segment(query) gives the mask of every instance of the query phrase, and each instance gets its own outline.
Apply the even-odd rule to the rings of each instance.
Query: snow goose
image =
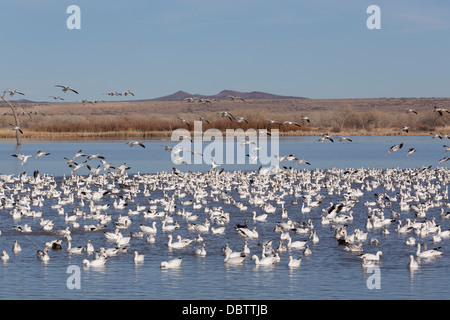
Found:
[[[103,256],[104,257],[113,257],[118,255],[120,251],[120,248],[118,247],[111,248],[105,249],[104,247],[100,247],[99,251],[95,253],[96,260]]]
[[[241,254],[244,255],[248,255],[250,254],[250,250],[248,246],[247,241],[246,240],[244,243],[244,246],[242,250],[241,249]]]
[[[176,242],[172,242],[173,238],[173,237],[170,233],[167,237],[169,238],[168,245],[169,248],[172,248],[177,249],[186,248],[189,244],[186,243],[181,241]]]
[[[140,227],[141,231],[148,234],[155,234],[157,233],[156,222],[154,221],[151,227],[149,226],[145,226],[141,224]]]
[[[175,258],[177,259],[172,259],[168,261],[162,261],[160,264],[160,268],[164,269],[169,268],[175,268],[180,267],[182,260],[182,258]]]
[[[274,263],[279,263],[281,260],[281,256],[280,258],[278,250],[274,250],[273,256],[274,260]]]
[[[13,226],[12,229],[16,231],[21,232],[27,233],[32,232],[32,230],[30,226],[27,225],[29,224],[25,224],[25,225],[22,226],[22,225]]]
[[[47,252],[49,250],[46,248],[43,250],[37,250],[37,258],[43,262],[47,262],[51,259],[50,258]]]
[[[134,253],[133,261],[136,263],[143,262],[144,260],[145,255],[143,254],[139,254],[137,250],[135,250]]]
[[[366,259],[368,261],[379,261],[381,256],[382,256],[382,251],[377,251],[377,253],[375,254],[369,254],[371,253],[364,254],[359,257],[362,259]]]
[[[19,241],[15,240],[12,250],[14,253],[18,253],[18,252],[22,251],[21,247],[18,242]]]
[[[307,206],[305,208],[305,202],[303,202],[302,205],[301,209],[301,213],[309,213],[311,211],[311,207]]]
[[[195,249],[194,253],[196,256],[200,256],[202,257],[206,256],[207,252],[206,254],[206,245],[204,244],[199,248]]]
[[[408,239],[407,237],[406,243],[405,241],[406,245],[412,246],[415,246],[416,244],[415,238],[413,237],[409,237]]]
[[[225,227],[221,226],[223,227],[216,227],[218,228],[211,227],[211,234],[224,234],[225,232]]]
[[[310,233],[311,229],[313,229],[314,228],[312,219],[309,219],[307,223],[303,222],[299,223],[299,226],[292,229],[295,233],[300,234],[305,234]]]
[[[67,253],[72,254],[81,254],[83,250],[83,247],[81,246],[76,247],[72,248],[71,243],[71,241],[68,241]]]
[[[196,238],[193,240],[196,242],[203,242],[204,239],[203,238],[199,233]]]
[[[289,258],[288,267],[292,268],[295,267],[299,267],[301,263],[301,259],[299,258],[300,259],[295,259],[291,256],[289,256]]]
[[[354,212],[350,211],[349,214],[349,215],[342,214],[338,216],[337,216],[332,220],[336,223],[346,223],[351,222],[353,221],[353,217],[352,213]]]
[[[305,246],[307,242],[308,241],[292,241],[292,239],[290,236],[288,239],[287,247],[289,250],[292,249],[303,249]]]
[[[21,159],[21,164],[24,165],[27,163],[28,159],[29,158],[33,156],[31,155],[15,154],[11,155],[14,157],[17,157],[20,161]],[[19,127],[15,127],[15,128],[19,128],[19,129],[14,129],[13,127],[13,130],[19,130],[21,129]]]
[[[313,253],[312,252],[309,247],[307,244],[303,252],[304,256],[309,256]]]
[[[272,256],[263,257],[260,259],[257,255],[253,255],[251,258],[252,261],[255,261],[255,265],[270,265],[274,264],[274,257]]]
[[[281,230],[280,235],[280,240],[288,240],[290,238],[290,234],[288,230],[288,232],[283,232],[285,231]]]
[[[1,259],[4,263],[5,262],[9,259],[9,255],[6,253],[7,252],[3,250],[1,255]]]
[[[313,244],[317,244],[319,241],[319,237],[317,235],[315,230],[311,231],[311,233],[309,239]]]
[[[155,243],[156,241],[156,239],[154,235],[152,234],[151,234],[146,238],[146,242],[149,243]]]
[[[442,253],[443,252],[439,251],[441,247],[439,247],[432,249],[424,251],[421,251],[421,245],[420,242],[417,246],[416,256],[419,258],[433,258],[442,255]]]
[[[94,247],[91,241],[92,240],[88,240],[87,245],[86,243],[85,249],[86,253],[90,254],[94,252],[94,250],[95,252]]]
[[[111,241],[115,241],[120,237],[122,236],[121,232],[119,228],[116,228],[114,232],[107,232],[105,231],[104,233],[106,240]]]
[[[441,226],[438,226],[437,231],[437,233],[441,238],[445,239],[450,238],[450,228],[449,230],[441,231]]]
[[[258,221],[262,222],[267,220],[268,215],[267,213],[263,214],[262,214],[258,216],[257,215],[256,211],[254,211],[252,212],[253,218],[254,221]]]
[[[247,256],[237,256],[231,257],[229,252],[225,252],[225,256],[224,263],[227,264],[231,264],[235,265],[238,264],[242,264],[246,257]]]
[[[195,240],[188,239],[187,238],[185,239],[181,239],[183,238],[179,235],[177,235],[176,240],[178,240],[179,243],[182,243],[186,245],[186,246],[191,245],[189,244]]]
[[[346,243],[344,247],[344,251],[354,253],[362,253],[363,251],[363,247],[362,249],[363,244],[361,243],[360,243],[357,245],[349,243]]]
[[[59,87],[62,88],[62,92],[64,92],[64,93],[68,91],[71,91],[77,94],[78,94],[78,92],[72,88],[68,87],[70,86],[63,85],[57,84],[59,85],[55,85],[55,87]]]
[[[411,255],[409,256],[410,262],[408,263],[408,267],[411,271],[416,270],[420,267],[419,266],[417,262],[414,258],[413,255]]]
[[[170,231],[168,232],[172,231],[177,230],[179,227],[178,223],[175,222],[175,224],[166,225],[166,221],[164,219],[162,222],[161,220],[162,226],[162,230],[163,232]]]
[[[68,216],[68,214],[66,211],[65,216],[65,221],[66,223],[71,222],[75,222],[77,220],[78,216],[76,215]]]
[[[242,236],[246,238],[255,239],[257,239],[259,235],[257,231],[257,227],[255,227],[251,230],[247,228],[237,228],[238,233]]]
[[[121,247],[128,246],[129,244],[129,240],[130,242],[131,237],[125,237],[121,235],[115,242],[117,246]]]
[[[43,226],[43,230],[46,231],[52,231],[54,226],[54,224],[52,223],[47,223],[47,224]]]
[[[432,236],[432,241],[433,243],[437,243],[442,241],[442,237],[438,234],[436,234]]]
[[[144,232],[140,231],[136,232],[130,232],[130,237],[135,238],[143,238],[144,234]]]
[[[102,267],[104,266],[106,262],[106,258],[102,256],[102,257],[90,261],[87,259],[85,259],[81,262],[87,267]]]

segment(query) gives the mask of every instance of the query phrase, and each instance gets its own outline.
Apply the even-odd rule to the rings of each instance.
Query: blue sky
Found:
[[[215,94],[224,89],[243,91],[259,91],[321,99],[342,98],[403,97],[449,97],[450,88],[450,1],[378,0],[310,0],[306,1],[282,0],[182,0],[160,1],[131,0],[127,1],[99,0],[1,0],[0,28],[2,36],[0,90],[8,88],[25,92],[27,100],[48,101],[50,95],[61,95],[69,101],[80,99],[120,100],[125,98],[108,98],[104,92],[132,90],[136,94],[134,99],[155,98],[181,90],[196,94]],[[367,7],[374,4],[381,8],[381,30],[370,30],[366,27]],[[65,24],[70,15],[65,12],[69,5],[78,5],[81,10],[81,30],[69,30]],[[54,84],[66,84],[78,90],[81,94],[62,93]]]

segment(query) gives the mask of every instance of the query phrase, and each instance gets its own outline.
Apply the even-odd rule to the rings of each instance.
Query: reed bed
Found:
[[[403,105],[397,108],[383,109],[368,105],[358,107],[350,103],[324,107],[307,105],[315,101],[305,102],[300,107],[291,101],[278,101],[271,103],[264,101],[235,106],[227,102],[220,102],[217,106],[188,105],[181,103],[163,103],[160,109],[153,106],[153,113],[145,112],[144,107],[136,108],[134,112],[132,107],[119,105],[103,105],[100,110],[94,107],[57,109],[46,108],[46,115],[24,114],[20,115],[20,125],[24,132],[23,138],[34,139],[97,139],[101,138],[120,139],[136,139],[156,137],[170,137],[173,130],[182,128],[194,133],[194,121],[198,120],[199,115],[206,117],[210,123],[202,122],[200,127],[203,132],[213,128],[225,133],[229,129],[235,130],[262,129],[270,130],[278,128],[280,136],[317,136],[326,133],[334,135],[427,135],[434,132],[448,134],[450,133],[447,125],[450,121],[450,114],[440,115],[429,107],[421,109],[418,114],[405,112]],[[12,139],[16,135],[10,128],[12,115],[5,114],[0,116],[0,139]],[[220,117],[219,112],[225,110],[227,106],[234,115],[246,118],[248,122],[238,122]],[[282,122],[287,120],[297,122],[302,126],[269,124],[267,118]],[[177,116],[186,119],[192,126],[187,125],[178,120]],[[408,126],[410,130],[406,133],[400,129],[404,126]],[[308,115],[310,122],[302,120],[302,115]],[[195,123],[198,129],[199,123]]]

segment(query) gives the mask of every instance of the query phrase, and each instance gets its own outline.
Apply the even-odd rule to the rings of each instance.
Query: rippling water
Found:
[[[381,235],[381,229],[370,231],[369,237],[376,237],[380,243],[379,247],[364,243],[365,252],[374,253],[380,249],[383,253],[380,269],[380,289],[369,289],[367,284],[372,274],[363,269],[357,255],[344,252],[337,242],[329,225],[322,226],[320,222],[321,211],[331,203],[343,200],[342,194],[328,194],[325,187],[319,192],[325,196],[320,206],[305,214],[300,214],[300,204],[293,205],[294,195],[288,195],[284,198],[290,218],[295,221],[313,220],[320,242],[310,246],[313,253],[307,258],[298,250],[282,253],[280,262],[272,266],[257,266],[248,258],[242,266],[226,266],[223,262],[222,248],[227,242],[234,251],[242,249],[244,240],[236,233],[234,226],[248,218],[250,227],[258,226],[259,240],[247,240],[252,254],[261,255],[260,241],[273,240],[274,249],[278,246],[279,233],[273,231],[276,223],[281,221],[280,206],[271,201],[277,208],[276,214],[270,214],[266,222],[253,222],[250,212],[254,210],[261,214],[261,208],[249,205],[248,211],[241,211],[231,204],[211,201],[210,206],[221,206],[232,215],[224,235],[202,234],[208,255],[202,259],[194,255],[193,250],[200,245],[192,243],[188,249],[168,250],[168,240],[159,223],[155,244],[146,243],[145,238],[131,238],[129,252],[108,259],[103,268],[82,268],[82,260],[93,256],[66,254],[66,241],[61,251],[51,250],[49,263],[45,264],[36,258],[36,249],[43,249],[44,243],[59,238],[54,233],[42,231],[38,218],[25,217],[13,221],[9,209],[0,209],[0,249],[8,252],[10,259],[0,265],[0,299],[437,299],[448,298],[450,260],[449,239],[433,245],[430,236],[421,238],[414,234],[401,235],[394,232],[395,224],[389,227],[390,235]],[[281,138],[279,147],[280,155],[293,154],[310,162],[311,166],[289,164],[296,169],[363,168],[411,168],[429,166],[436,168],[438,160],[446,156],[442,145],[449,143],[427,137],[353,137],[353,143],[317,143],[317,137]],[[91,141],[25,142],[18,151],[12,142],[0,143],[0,173],[16,175],[25,172],[31,175],[34,170],[54,174],[59,183],[63,175],[69,176],[71,170],[63,160],[81,149],[87,154],[99,153],[115,165],[125,162],[131,167],[128,174],[170,171],[175,166],[170,160],[170,155],[161,145],[165,144],[174,145],[172,141],[148,140],[145,149],[130,148],[122,141]],[[415,254],[416,247],[405,246],[406,238],[412,236],[430,248],[440,245],[444,253],[440,258],[430,261],[422,261],[418,270],[412,274],[407,268],[409,254]],[[91,239],[95,249],[114,247],[114,243],[106,241],[102,231],[86,232],[79,229],[72,229],[72,246],[83,246]],[[385,193],[381,184],[377,189],[365,192],[353,209],[355,220],[348,227],[350,231],[359,228],[363,229],[368,215],[364,201],[374,201],[374,193]],[[56,203],[57,199],[46,199],[44,207],[34,209],[55,222],[54,231],[67,226],[62,215],[49,207]],[[39,149],[52,153],[48,157],[30,160],[23,167],[18,159],[10,156],[14,153],[35,154]],[[67,270],[70,265],[80,266],[80,289],[69,289],[66,282],[71,275]],[[178,269],[160,270],[159,262],[175,257],[183,257],[182,267]],[[427,211],[427,219],[435,218],[444,231],[450,228],[449,220],[440,218],[440,206]],[[132,216],[133,223],[123,234],[139,231],[139,224],[150,225],[153,220],[144,218],[142,214]],[[187,231],[185,219],[173,213],[181,228],[170,233],[193,239],[197,234]],[[181,171],[208,171],[210,164],[176,165]],[[240,169],[247,171],[257,170],[260,165],[247,163],[243,165],[223,165],[225,171]],[[288,254],[302,258],[301,267],[294,269],[287,268]],[[132,210],[138,204],[148,206],[148,198],[140,193],[129,206]],[[29,224],[34,231],[30,234],[23,234],[13,230],[11,226]],[[146,256],[142,264],[133,264],[132,253],[135,249]],[[199,224],[205,217],[204,208],[193,210],[178,203],[177,210],[182,208],[200,215]],[[403,149],[392,154],[387,153],[388,147],[401,142],[405,143]],[[119,214],[125,215],[128,210],[107,209],[115,222]],[[14,254],[11,249],[16,238],[22,246],[22,252]],[[156,190],[149,195],[151,199],[162,198],[163,190]],[[247,205],[248,199],[240,199],[232,188],[228,193]],[[308,235],[291,234],[293,240],[307,239]],[[98,204],[112,203],[114,199],[107,195]],[[66,206],[66,212],[71,213],[78,203],[77,198],[74,204]],[[402,218],[415,218],[414,212],[402,212]],[[412,146],[418,151],[406,158],[406,151]],[[91,224],[92,220],[79,218],[80,225]],[[106,231],[114,231],[113,225],[109,222]],[[81,210],[89,213],[88,202]],[[78,173],[85,175],[88,171],[83,167]],[[392,209],[398,211],[398,203],[394,202]],[[390,215],[390,208],[385,208],[386,217]],[[96,167],[98,160],[91,160]],[[184,200],[193,199],[189,194]]]

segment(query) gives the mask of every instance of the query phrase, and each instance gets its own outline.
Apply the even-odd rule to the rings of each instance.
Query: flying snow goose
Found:
[[[73,89],[68,86],[62,85],[55,85],[55,87],[60,87],[62,88],[62,92],[72,91],[73,92],[77,94],[80,94],[75,90]]]

